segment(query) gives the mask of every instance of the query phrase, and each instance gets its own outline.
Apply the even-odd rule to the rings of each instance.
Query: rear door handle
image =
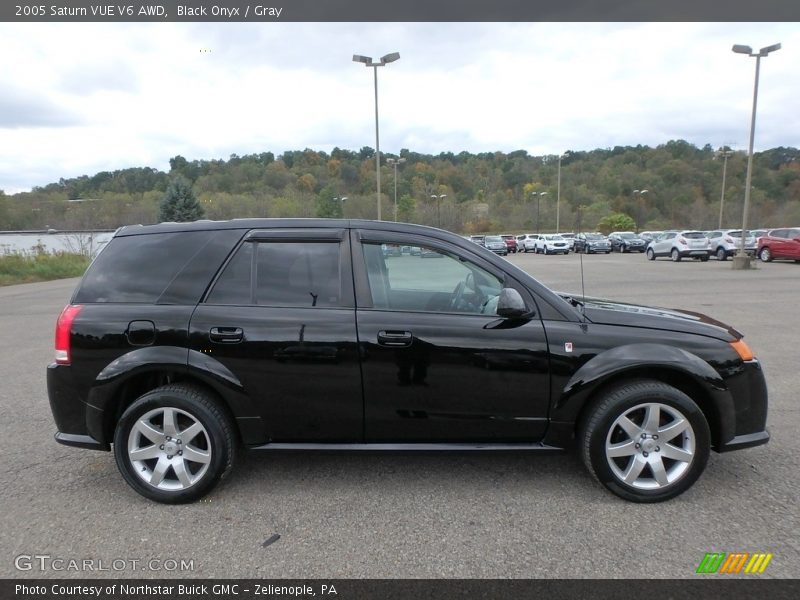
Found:
[[[225,343],[240,343],[243,339],[243,329],[238,327],[214,327],[210,329],[209,337],[212,342]]]
[[[377,337],[379,345],[394,347],[403,347],[410,346],[413,340],[413,334],[409,331],[379,331]]]

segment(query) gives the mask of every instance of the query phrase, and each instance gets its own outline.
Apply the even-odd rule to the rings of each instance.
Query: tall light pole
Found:
[[[561,165],[562,159],[564,155],[560,154],[558,157],[557,185],[557,192],[556,215],[556,233],[559,233],[560,229],[560,198],[561,176]]]
[[[387,164],[394,166],[394,221],[397,222],[398,218],[397,189],[397,169],[398,165],[406,162],[405,158],[394,159],[394,158],[387,159]]]
[[[434,194],[431,194],[431,198],[436,200],[437,212],[437,227],[441,227],[440,220],[440,214],[439,201],[442,199],[447,197],[447,195],[445,194],[438,195]]]
[[[377,68],[397,60],[401,57],[397,51],[383,56],[378,62],[373,62],[371,57],[359,55],[353,55],[353,61],[362,63],[367,67],[373,67],[374,73],[375,116],[376,148],[376,165],[377,187],[377,220],[381,220],[381,195],[380,172],[379,122],[378,117],[378,95]]]
[[[547,195],[547,192],[532,192],[532,196],[536,196],[537,200],[536,223],[536,233],[538,234],[540,231],[540,203],[541,197]]]
[[[717,156],[723,157],[723,166],[722,185],[719,217],[718,228],[722,230],[723,218],[723,214],[725,195],[727,162],[728,158],[735,153],[731,150],[725,150],[721,148],[717,153]]]
[[[756,116],[760,61],[761,57],[766,57],[769,53],[780,49],[782,44],[778,43],[761,49],[755,54],[750,46],[737,44],[732,47],[732,52],[744,54],[756,58],[755,78],[749,144],[744,205],[743,211],[742,230],[739,250],[732,262],[732,269],[750,269],[750,261],[745,250],[745,233],[747,229],[747,224],[750,200],[753,157],[754,136]]]
[[[650,191],[646,189],[639,190],[633,190],[633,194],[637,199],[636,203],[637,213],[636,230],[638,234],[641,227],[641,212],[642,196],[648,193]]]

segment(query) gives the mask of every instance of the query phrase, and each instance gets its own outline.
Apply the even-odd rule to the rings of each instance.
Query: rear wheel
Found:
[[[654,380],[641,380],[624,384],[607,392],[584,418],[579,436],[584,463],[597,480],[613,493],[627,500],[638,502],[657,502],[670,499],[686,491],[703,472],[710,452],[710,433],[707,421],[699,407],[684,393],[669,385]]]
[[[681,257],[679,251],[676,249],[672,249],[671,254],[671,260],[674,262],[679,262],[681,261]]]
[[[727,252],[724,248],[720,247],[721,248],[718,248],[716,252],[716,256],[717,260],[721,261],[725,261],[727,258]]]
[[[138,493],[150,499],[165,503],[184,503],[199,499],[211,490],[233,467],[236,451],[234,429],[230,419],[209,393],[199,387],[183,384],[173,384],[158,388],[141,396],[126,410],[117,425],[114,438],[114,452],[117,465],[126,482]]]
[[[654,261],[656,257],[655,256],[654,250],[651,248],[647,250],[647,258],[652,261]]]
[[[759,252],[759,257],[762,262],[768,262],[772,261],[772,255],[770,249],[767,247],[763,247]]]

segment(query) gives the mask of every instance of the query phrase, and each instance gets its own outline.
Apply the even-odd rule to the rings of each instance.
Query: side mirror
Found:
[[[515,289],[506,287],[502,289],[500,293],[496,312],[498,316],[505,318],[519,318],[527,315],[529,312],[519,292]]]

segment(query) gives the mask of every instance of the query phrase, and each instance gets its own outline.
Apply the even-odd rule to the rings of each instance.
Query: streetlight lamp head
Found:
[[[734,44],[732,48],[732,51],[736,53],[748,54],[752,54],[752,49],[750,46],[738,44]]]
[[[372,62],[372,58],[370,57],[365,56],[361,55],[353,55],[353,61],[363,63],[368,65],[368,64]]]
[[[762,56],[766,56],[771,52],[781,49],[781,45],[782,44],[778,43],[761,49],[759,53]]]
[[[397,52],[393,52],[385,55],[381,58],[381,62],[384,63],[390,63],[395,61],[399,59],[401,55]]]
[[[640,190],[636,189],[634,189],[632,193],[635,194],[639,194],[640,192]]]
[[[640,194],[646,194],[650,191],[646,189],[644,189],[640,191]]]

